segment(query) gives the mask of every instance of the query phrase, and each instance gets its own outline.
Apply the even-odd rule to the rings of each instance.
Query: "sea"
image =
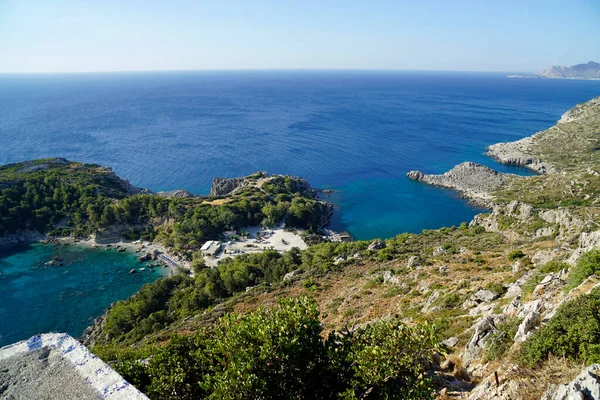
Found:
[[[351,233],[355,239],[389,238],[398,234],[461,224],[484,210],[470,204],[451,191],[410,181],[405,174],[411,170],[440,174],[464,161],[474,161],[504,172],[526,175],[532,174],[524,168],[502,165],[484,155],[487,146],[499,142],[516,140],[552,126],[565,111],[600,94],[600,81],[512,79],[501,73],[385,71],[184,71],[166,72],[0,75],[0,164],[45,157],[59,157],[108,166],[135,185],[157,191],[184,189],[200,195],[209,193],[212,178],[244,176],[256,171],[303,176],[316,188],[333,190],[329,198],[336,208],[329,228]],[[18,259],[20,253],[37,257],[44,247],[0,253],[0,332],[7,331],[2,313],[8,297],[25,290],[33,299],[37,295],[29,289],[38,275],[49,269],[30,269],[38,264]],[[85,295],[117,299],[140,288],[112,293],[111,285],[91,285]],[[6,268],[28,269],[29,282],[7,288]],[[83,311],[67,319],[82,321],[101,312],[87,303]],[[69,275],[80,274],[87,278],[87,269],[70,268]],[[26,323],[18,320],[10,326],[33,326],[33,319]],[[81,330],[82,324],[66,328],[75,333]],[[28,311],[28,302],[18,306]]]
[[[159,267],[151,269],[139,263],[134,253],[119,253],[112,249],[86,247],[77,245],[59,245],[35,243],[0,249],[0,346],[28,338],[36,334],[50,332],[67,332],[76,337],[82,335],[86,327],[113,302],[126,299],[138,291],[142,286],[168,274],[168,268]],[[136,273],[129,273],[134,268]],[[54,265],[46,265],[54,261]]]

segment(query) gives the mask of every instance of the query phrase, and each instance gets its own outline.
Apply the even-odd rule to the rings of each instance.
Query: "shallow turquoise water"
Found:
[[[135,255],[126,253],[117,253],[113,250],[95,249],[82,246],[62,245],[31,244],[10,248],[0,248],[0,346],[30,337],[34,334],[53,331],[60,332],[67,332],[73,336],[80,336],[93,318],[97,317],[114,301],[127,298],[139,290],[144,284],[149,283],[168,273],[168,269],[156,268],[154,273],[147,269],[134,274],[128,274],[132,268],[138,269],[142,267]],[[54,256],[63,260],[63,266],[45,266]]]

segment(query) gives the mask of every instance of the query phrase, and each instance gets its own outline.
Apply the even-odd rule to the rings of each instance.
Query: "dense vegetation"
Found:
[[[550,356],[558,356],[586,362],[587,364],[600,362],[600,289],[595,289],[588,295],[582,295],[562,305],[546,325],[536,331],[530,339],[524,343],[521,349],[522,359],[527,366],[534,366],[539,364]]]
[[[425,367],[437,348],[435,330],[427,325],[408,327],[396,321],[382,321],[351,331],[333,332],[324,340],[317,304],[306,298],[281,300],[277,308],[257,311],[244,316],[229,314],[213,326],[201,329],[193,335],[182,337],[172,337],[169,344],[157,350],[147,364],[126,360],[119,363],[116,369],[127,379],[154,399],[274,399],[278,398],[299,399],[357,399],[361,398],[396,399],[422,399],[433,398],[432,380],[425,375]]]
[[[600,273],[600,250],[594,250],[583,255],[578,261],[576,265],[572,270],[568,277],[567,284],[565,288],[567,291],[576,287],[582,283],[587,278],[592,275]]]
[[[197,268],[195,278],[170,277],[144,286],[141,291],[129,299],[116,303],[107,315],[101,343],[133,343],[146,336],[160,331],[171,323],[193,315],[239,293],[244,293],[246,288],[261,285],[266,288],[273,284],[285,284],[282,280],[285,274],[292,271],[303,272],[311,276],[342,270],[346,265],[357,262],[389,260],[416,255],[424,265],[432,255],[436,246],[443,248],[445,253],[436,257],[450,257],[462,247],[478,250],[495,246],[502,240],[498,234],[481,232],[480,228],[463,225],[458,228],[450,228],[434,231],[425,231],[421,234],[402,234],[383,242],[384,248],[377,250],[368,250],[369,241],[359,241],[348,243],[323,243],[312,246],[303,251],[294,249],[283,254],[273,251],[243,255],[222,260],[216,268]],[[333,260],[340,255],[347,255],[349,259],[336,265]],[[484,262],[478,259],[472,260],[476,262]]]
[[[234,196],[222,199],[190,198],[165,198],[150,194],[136,193],[128,183],[119,179],[111,170],[95,165],[74,163],[59,159],[51,159],[5,166],[0,168],[0,235],[24,229],[30,229],[62,235],[72,234],[81,237],[108,227],[115,228],[124,236],[134,238],[158,239],[171,248],[189,255],[206,240],[217,238],[223,231],[261,224],[271,225],[286,217],[289,225],[318,231],[327,220],[331,211],[329,205],[318,200],[292,177],[275,177],[265,183],[266,188],[250,186]]]

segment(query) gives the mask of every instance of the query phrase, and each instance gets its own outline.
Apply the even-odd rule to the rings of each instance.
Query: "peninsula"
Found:
[[[573,107],[552,127],[522,140],[489,146],[488,155],[504,163],[523,166],[538,173],[527,177],[505,174],[468,161],[439,176],[411,170],[407,177],[420,182],[449,188],[487,206],[491,212],[478,215],[469,223],[381,240],[317,243],[302,250],[268,251],[224,259],[211,269],[197,262],[194,277],[181,273],[145,286],[131,298],[116,303],[88,329],[82,343],[151,399],[208,398],[268,398],[521,399],[552,399],[583,398],[600,390],[600,218],[600,97]],[[331,210],[300,178],[256,174],[237,180],[215,180],[211,198],[199,198],[182,193],[158,196],[133,188],[104,168],[53,159],[4,167],[2,171],[2,226],[6,235],[24,228],[79,235],[131,232],[161,243],[193,261],[202,242],[229,227],[283,220],[315,231],[325,223]]]

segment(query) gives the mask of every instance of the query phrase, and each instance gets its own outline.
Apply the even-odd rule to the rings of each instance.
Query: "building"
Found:
[[[208,241],[203,244],[203,245],[200,250],[204,256],[213,257],[217,255],[217,254],[221,249],[222,245],[220,241]]]

